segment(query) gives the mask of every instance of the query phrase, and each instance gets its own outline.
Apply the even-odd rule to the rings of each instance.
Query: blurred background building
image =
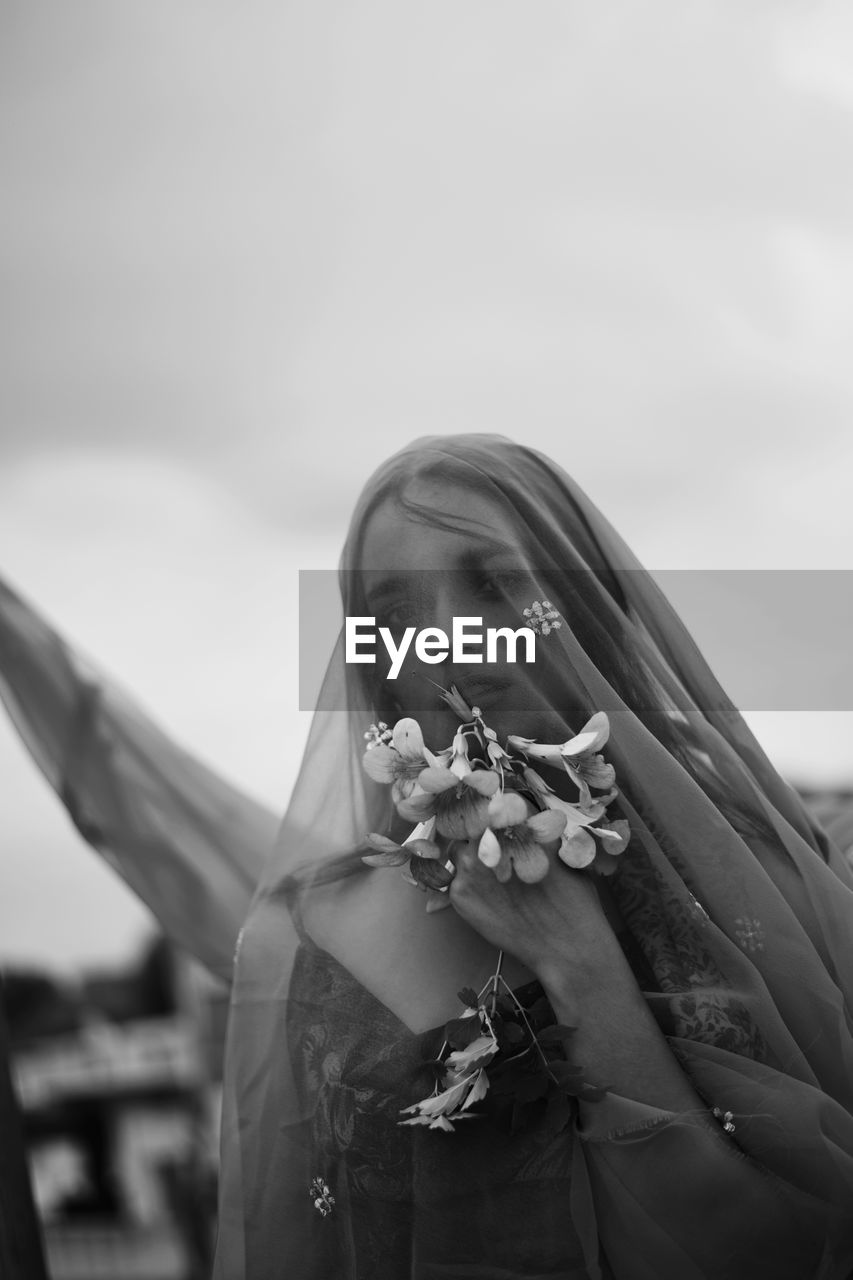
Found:
[[[8,966],[2,971],[2,991],[10,1037],[13,1080],[23,1120],[32,1191],[42,1226],[50,1280],[201,1280],[209,1275],[216,1220],[216,1178],[222,1058],[227,991],[161,937],[154,937],[134,964],[117,970],[86,971],[63,978],[31,968]]]

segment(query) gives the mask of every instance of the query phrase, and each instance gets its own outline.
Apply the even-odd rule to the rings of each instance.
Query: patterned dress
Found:
[[[316,1196],[304,1195],[305,1222],[293,1225],[304,1244],[297,1270],[288,1271],[287,1280],[537,1280],[588,1280],[580,1243],[571,1223],[573,1139],[568,1131],[555,1135],[536,1122],[513,1135],[486,1116],[458,1126],[452,1134],[399,1124],[400,1110],[431,1091],[433,1076],[425,1063],[440,1052],[443,1026],[416,1035],[330,955],[304,934],[297,953],[289,1002],[289,1039],[293,1047],[296,1084],[314,1115],[306,1122],[305,1145],[315,1162]],[[535,980],[516,992],[523,1004],[543,993]]]

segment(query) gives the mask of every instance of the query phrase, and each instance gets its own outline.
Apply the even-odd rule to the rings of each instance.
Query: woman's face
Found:
[[[514,732],[541,738],[549,723],[557,723],[542,689],[547,686],[549,636],[536,635],[534,663],[526,663],[524,637],[517,642],[515,662],[508,661],[505,642],[497,642],[497,661],[486,662],[486,628],[524,628],[523,609],[542,596],[536,584],[535,568],[527,563],[508,515],[478,493],[419,477],[407,487],[407,495],[420,504],[433,506],[438,517],[459,515],[477,523],[459,532],[435,527],[412,518],[390,498],[371,514],[363,542],[362,587],[368,615],[376,618],[375,627],[388,627],[399,646],[406,628],[438,628],[451,638],[454,618],[481,618],[481,624],[469,624],[469,633],[482,634],[484,641],[467,645],[470,652],[483,654],[481,663],[454,662],[452,651],[440,662],[426,662],[416,655],[413,636],[394,680],[387,678],[391,663],[383,642],[376,637],[376,670],[391,717],[409,713],[420,721],[429,747],[437,750],[449,744],[457,719],[430,681],[448,690],[454,684],[469,704],[479,706],[486,721],[500,734]]]

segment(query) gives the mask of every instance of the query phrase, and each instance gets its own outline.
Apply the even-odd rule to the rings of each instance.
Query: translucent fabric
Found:
[[[535,662],[473,667],[450,656],[435,664],[408,655],[393,682],[387,666],[346,663],[344,636],[329,637],[330,658],[301,769],[285,816],[260,869],[264,821],[231,798],[232,849],[212,841],[209,869],[176,794],[194,792],[194,763],[151,735],[142,748],[164,754],[162,830],[176,814],[175,839],[162,842],[178,879],[199,874],[211,906],[205,918],[186,919],[188,945],[224,972],[237,916],[244,916],[234,963],[224,1082],[219,1228],[214,1280],[398,1280],[644,1279],[840,1280],[853,1274],[853,877],[844,859],[773,768],[662,594],[612,528],[567,475],[543,455],[492,435],[418,439],[380,467],[358,498],[338,574],[345,614],[383,620],[397,639],[406,626],[445,628],[460,614],[519,628],[534,601],[552,605],[562,625],[537,636]],[[553,864],[548,877],[591,875],[629,974],[602,988],[652,1011],[637,1057],[637,1078],[578,1108],[570,1126],[556,1133],[537,1121],[510,1134],[484,1113],[451,1133],[399,1126],[400,1110],[424,1095],[444,1022],[458,1013],[457,989],[480,984],[495,967],[495,948],[467,922],[461,908],[426,913],[426,899],[393,870],[364,865],[368,831],[403,840],[413,826],[396,811],[389,787],[370,778],[362,765],[368,726],[415,714],[433,752],[449,746],[457,720],[430,681],[476,701],[502,744],[510,734],[558,745],[574,736],[595,712],[606,711],[611,731],[606,751],[619,791],[610,811],[630,823],[630,842],[602,877]],[[65,648],[36,666],[3,664],[4,696],[36,755],[53,760],[66,717],[38,712],[68,656]],[[116,790],[114,842],[140,775],[114,770],[88,746],[76,757],[78,806]],[[522,1002],[555,994],[530,964],[531,940],[519,934],[517,955],[508,947],[505,974]],[[146,902],[168,917],[168,875],[145,877]],[[640,1071],[645,1055],[664,1064],[654,1105]],[[560,797],[571,800],[571,782],[553,772],[547,779]],[[134,883],[132,842],[118,868]],[[542,938],[535,947],[557,954],[564,939]],[[245,885],[259,875],[250,905]]]
[[[165,932],[225,982],[230,982],[236,937],[281,820],[184,749],[159,728],[137,701],[89,657],[73,647],[12,587],[0,579],[0,697],[41,771],[64,803],[77,829],[154,912]]]

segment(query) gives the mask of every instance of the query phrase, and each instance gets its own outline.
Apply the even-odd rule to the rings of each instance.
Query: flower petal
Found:
[[[488,800],[484,797],[467,797],[463,807],[463,821],[465,838],[469,840],[479,840],[488,823]]]
[[[528,818],[525,825],[533,832],[535,840],[540,844],[547,843],[558,838],[565,829],[567,822],[566,813],[550,808],[545,811],[534,815]]]
[[[546,877],[550,869],[550,861],[546,852],[535,840],[516,840],[513,845],[512,856],[512,867],[519,879],[526,883],[537,883]]]
[[[419,723],[411,717],[404,717],[395,724],[392,737],[393,745],[404,759],[412,761],[423,758],[424,746],[423,734]]]
[[[591,828],[592,833],[603,841],[605,850],[611,855],[619,855],[627,846],[630,839],[630,827],[628,821],[623,819],[610,824],[609,828]]]
[[[451,761],[449,768],[458,780],[463,778],[471,772],[471,766],[466,756],[454,754]]]
[[[487,867],[494,868],[500,863],[502,856],[501,846],[493,831],[488,826],[481,836],[478,847],[478,857]]]
[[[398,853],[402,853],[402,847],[396,842],[390,838],[380,833],[370,832],[365,837],[365,841],[370,847],[379,852],[387,854]]]
[[[529,766],[525,766],[522,770],[523,776],[530,790],[543,799],[549,795],[555,795],[553,790],[538,773]]]
[[[538,744],[534,740],[511,734],[507,739],[507,744],[529,757],[541,760],[556,767],[560,767],[562,763],[561,748],[560,744]]]
[[[591,824],[603,815],[605,811],[604,805],[599,802],[594,802],[589,811],[556,797],[544,796],[548,808],[566,814],[566,831],[569,832]]]
[[[443,797],[436,797],[437,818],[435,826],[441,835],[449,839],[479,839],[488,821],[487,811],[488,801],[474,793],[466,792],[459,798],[447,794]]]
[[[502,828],[522,823],[528,818],[528,807],[522,796],[515,792],[506,792],[493,796],[488,805],[488,811],[491,827]]]
[[[433,816],[435,807],[435,796],[422,791],[419,791],[398,802],[396,806],[398,814],[406,820],[419,824],[424,822]]]
[[[590,791],[588,786],[577,766],[568,759],[563,759],[563,765],[568,775],[579,789],[579,806],[587,812],[593,803]]]
[[[590,753],[594,750],[598,735],[594,732],[581,732],[561,746],[560,753],[563,758],[575,758]]]
[[[494,796],[500,785],[500,779],[497,773],[490,770],[473,770],[462,779],[465,785],[471,788],[483,796]]]
[[[460,779],[449,769],[440,766],[435,768],[431,766],[421,771],[418,777],[418,782],[424,791],[433,794],[438,794],[456,787]]]
[[[438,846],[432,841],[421,838],[407,840],[405,848],[415,853],[418,857],[433,860],[437,860],[445,858]]]
[[[559,858],[568,866],[579,869],[590,865],[595,857],[597,852],[596,842],[586,829],[580,828],[569,836],[565,836],[558,851]]]
[[[395,776],[395,764],[399,763],[399,752],[385,744],[380,744],[366,752],[362,761],[365,772],[375,781],[381,783],[392,783]]]
[[[443,863],[427,858],[412,856],[409,866],[412,877],[420,888],[438,890],[445,889],[451,882],[455,874],[455,868],[448,870]]]
[[[613,765],[605,763],[602,756],[598,755],[586,760],[578,761],[578,770],[589,786],[593,786],[598,790],[604,790],[612,786],[615,781],[615,770]]]
[[[404,847],[409,845],[415,840],[429,840],[433,833],[435,826],[435,817],[433,816],[425,821],[419,823],[412,831],[403,843]]]
[[[512,863],[510,857],[502,857],[500,862],[492,869],[498,881],[502,883],[507,883],[512,877]]]
[[[408,856],[403,850],[396,853],[378,853],[366,855],[362,855],[362,862],[369,866],[380,867],[387,867],[400,866],[408,860]]]
[[[564,756],[575,756],[588,752],[598,751],[608,741],[610,733],[609,720],[605,712],[597,712],[592,716],[575,737],[563,744],[561,751]]]

